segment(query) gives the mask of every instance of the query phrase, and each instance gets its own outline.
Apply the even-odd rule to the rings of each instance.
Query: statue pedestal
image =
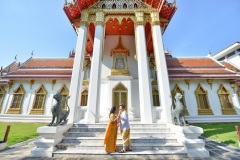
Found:
[[[210,152],[205,149],[205,143],[202,139],[198,139],[199,136],[203,133],[203,129],[199,127],[191,126],[179,126],[171,124],[168,124],[168,126],[171,130],[171,131],[175,133],[177,138],[177,141],[183,145],[186,151],[189,158],[205,158],[210,157],[209,153]]]
[[[52,157],[52,153],[58,149],[54,146],[57,144],[61,142],[63,137],[63,133],[67,131],[74,124],[65,124],[67,125],[53,127],[47,126],[40,127],[37,129],[37,133],[41,136],[41,138],[35,141],[36,148],[31,151],[31,156],[34,157]]]

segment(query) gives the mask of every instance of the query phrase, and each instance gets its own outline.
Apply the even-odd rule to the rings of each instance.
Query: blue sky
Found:
[[[17,56],[17,60],[23,62],[29,58],[34,49],[34,57],[67,57],[69,53],[76,45],[77,36],[67,18],[63,10],[64,0],[0,0],[0,65],[5,67],[14,61],[15,54]],[[194,56],[206,56],[210,50],[213,55],[240,40],[240,0],[177,0],[178,8],[163,36],[164,48],[169,50],[173,56],[179,57]]]

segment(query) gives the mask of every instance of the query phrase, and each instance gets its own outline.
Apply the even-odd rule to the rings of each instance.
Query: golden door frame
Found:
[[[119,85],[118,83],[114,89],[113,87],[112,94],[112,106],[116,106],[117,108],[118,109],[119,109],[119,105],[122,104],[126,105],[125,106],[126,111],[127,110],[128,98],[128,90],[120,81]],[[124,98],[122,100],[122,96],[126,97],[125,98],[125,101]],[[117,95],[117,99],[116,97]]]

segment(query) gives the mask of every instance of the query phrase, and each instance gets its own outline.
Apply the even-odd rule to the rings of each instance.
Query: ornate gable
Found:
[[[108,10],[112,9],[114,12],[115,8],[117,10],[125,9],[124,10],[130,9],[128,10],[133,10],[135,11],[137,9],[153,9],[140,0],[100,0],[100,1],[88,9],[96,10],[103,9],[110,9]]]

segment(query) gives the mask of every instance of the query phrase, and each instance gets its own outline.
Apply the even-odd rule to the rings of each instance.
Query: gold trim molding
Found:
[[[235,87],[236,89],[236,83],[234,82],[230,82],[230,85],[234,92],[235,94],[236,92]]]
[[[82,85],[87,86],[89,85],[89,81],[87,80],[83,80]]]
[[[185,80],[186,85],[187,83],[188,89],[189,91],[190,85],[190,81],[192,80]]]
[[[36,80],[29,80],[30,88],[31,91],[33,85],[35,81]]]
[[[53,80],[51,81],[52,85],[52,90],[53,90],[56,83],[56,80]]]
[[[210,85],[211,91],[212,89],[213,80],[211,79],[207,79],[207,83]]]

